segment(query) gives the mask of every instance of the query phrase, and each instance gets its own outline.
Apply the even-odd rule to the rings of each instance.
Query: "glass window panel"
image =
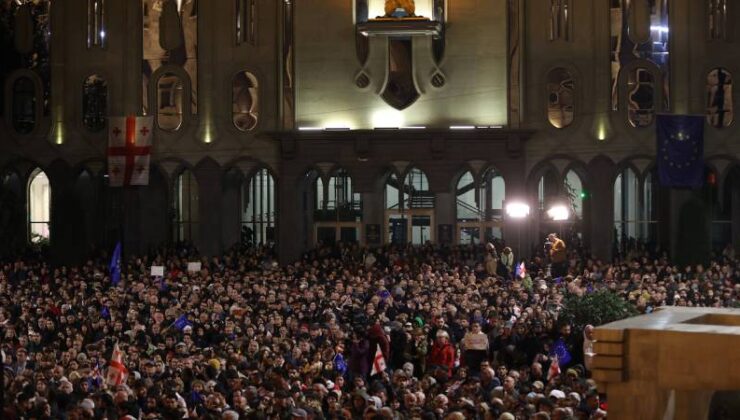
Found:
[[[727,0],[707,0],[708,24],[709,40],[725,40],[727,35]]]
[[[180,78],[176,75],[172,73],[164,73],[158,80],[157,86],[158,98],[158,107],[157,120],[159,128],[169,131],[175,131],[179,129],[183,122],[183,84]]]
[[[233,108],[233,123],[239,130],[244,131],[252,130],[257,126],[258,120],[258,108],[259,96],[258,83],[256,77],[249,72],[241,71],[235,76],[233,82],[232,100]]]
[[[477,221],[481,220],[482,209],[480,208],[479,201],[476,196],[476,184],[472,174],[473,173],[467,172],[459,179],[457,187],[457,221]]]
[[[707,75],[707,123],[717,128],[721,128],[729,126],[733,120],[732,74],[724,68],[715,68]]]
[[[635,127],[646,127],[652,123],[655,110],[654,96],[655,94],[655,83],[653,75],[650,71],[645,68],[637,68],[630,73],[628,80],[628,121]]]
[[[104,47],[107,34],[105,22],[105,0],[88,0],[88,14],[87,37],[87,48],[98,47]]]
[[[609,0],[611,9],[610,23],[611,29],[611,84],[612,110],[616,111],[622,106],[619,102],[619,76],[622,68],[637,60],[648,60],[657,66],[664,82],[662,86],[655,86],[662,90],[663,103],[655,106],[661,110],[669,110],[670,96],[669,83],[670,79],[669,22],[669,7],[668,0],[641,0],[637,2],[633,0]],[[634,9],[639,7],[644,12],[649,13],[649,24],[646,20],[646,16],[633,18]],[[639,19],[645,34],[637,36],[633,27]],[[648,37],[643,39],[646,33],[650,33]]]
[[[434,194],[429,189],[429,184],[428,179],[425,173],[419,169],[413,167],[407,174],[406,176],[403,201],[409,200],[407,208],[434,208]]]
[[[51,187],[48,178],[44,172],[37,169],[31,176],[28,189],[28,212],[29,216],[28,223],[29,238],[32,243],[40,243],[49,240],[50,236]]]
[[[144,115],[149,115],[149,86],[152,75],[161,67],[165,65],[172,65],[180,67],[186,72],[190,81],[190,91],[187,97],[190,102],[191,113],[196,115],[198,102],[198,17],[197,0],[141,0],[143,21],[142,47],[143,51],[142,80],[142,111]],[[172,14],[163,13],[167,8],[168,1],[176,4],[176,11]]]
[[[400,205],[399,198],[399,185],[398,178],[395,174],[391,174],[388,179],[385,186],[385,191],[386,209],[399,209]]]
[[[27,77],[21,77],[16,79],[13,85],[13,117],[12,121],[14,130],[20,134],[28,134],[32,132],[36,125],[36,120],[37,116],[36,111],[36,90],[33,81]]]
[[[550,0],[550,16],[549,37],[551,41],[558,40],[570,40],[570,25],[569,21],[570,15],[570,0]]]
[[[97,75],[91,75],[85,81],[83,87],[83,123],[88,130],[96,132],[101,130],[105,127],[107,115],[107,82]]]
[[[242,238],[246,245],[252,245],[274,243],[276,222],[275,184],[274,179],[267,169],[261,169],[249,180],[242,185]]]

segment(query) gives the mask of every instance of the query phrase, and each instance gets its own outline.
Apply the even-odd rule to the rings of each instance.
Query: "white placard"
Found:
[[[151,269],[151,276],[156,277],[163,277],[164,275],[164,266],[152,266]]]
[[[197,272],[201,271],[202,266],[201,262],[188,262],[187,272]]]

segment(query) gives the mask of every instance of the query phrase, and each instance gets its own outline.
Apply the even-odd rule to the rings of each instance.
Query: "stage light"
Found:
[[[548,216],[555,221],[563,221],[568,219],[570,215],[570,212],[567,206],[560,204],[558,204],[551,207],[547,212]]]
[[[522,219],[528,216],[530,212],[530,207],[526,203],[520,202],[513,202],[506,205],[506,212],[509,217],[516,219]]]

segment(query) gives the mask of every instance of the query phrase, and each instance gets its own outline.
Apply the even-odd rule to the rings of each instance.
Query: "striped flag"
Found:
[[[123,364],[122,353],[117,343],[115,343],[113,351],[106,376],[106,384],[110,387],[117,386],[125,383],[129,372]]]
[[[374,358],[371,372],[371,376],[384,372],[386,369],[386,362],[380,347],[378,343],[376,350]]]

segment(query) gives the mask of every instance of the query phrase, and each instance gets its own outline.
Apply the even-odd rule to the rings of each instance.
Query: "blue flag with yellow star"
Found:
[[[703,186],[704,172],[703,151],[704,117],[700,116],[676,115],[657,115],[656,123],[657,153],[656,158],[660,184],[666,187],[685,187],[696,188]]]

